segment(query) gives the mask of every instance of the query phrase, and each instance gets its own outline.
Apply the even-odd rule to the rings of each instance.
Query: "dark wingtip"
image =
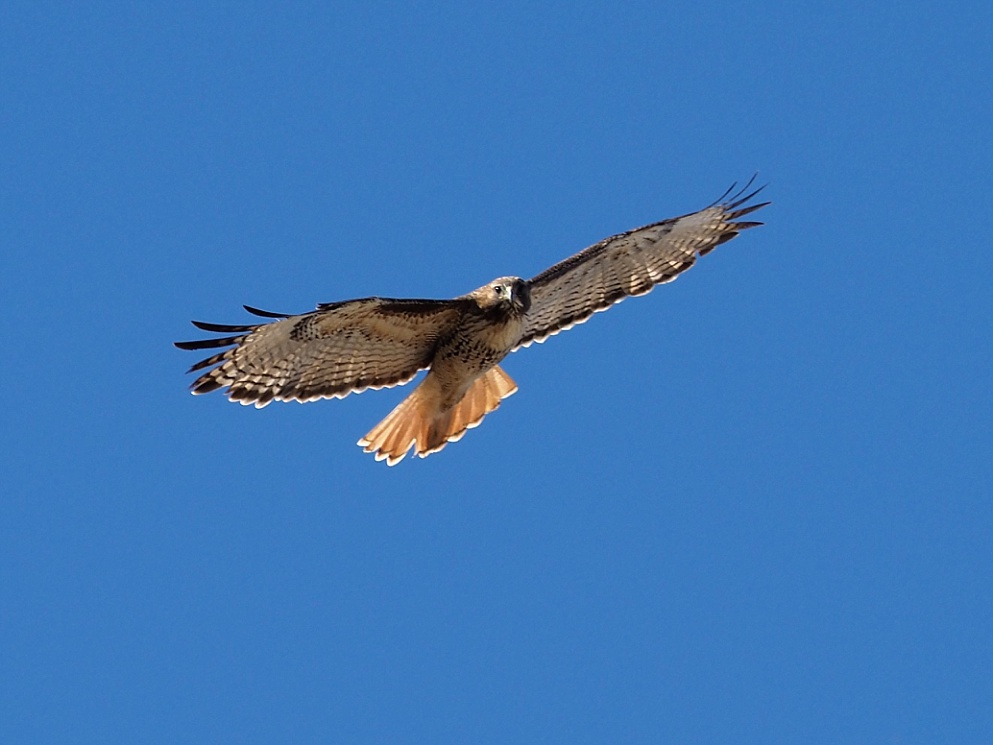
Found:
[[[759,204],[752,205],[728,212],[725,213],[725,220],[734,220],[752,213],[770,204],[771,204],[770,200]]]
[[[708,205],[705,209],[709,209],[717,205],[724,204],[731,193],[735,190],[737,186],[737,182],[733,182],[729,188],[719,197]]]
[[[289,318],[290,314],[285,314],[262,310],[248,305],[243,305],[243,308],[248,312],[259,317],[270,318]]]
[[[726,210],[732,210],[756,196],[760,192],[769,184],[764,184],[749,192],[758,177],[757,170],[739,189],[738,182],[734,182],[720,197],[708,205],[707,209],[717,206],[721,206]],[[765,206],[766,203],[758,206]]]
[[[237,333],[250,332],[260,327],[257,325],[240,325],[218,324],[193,320],[191,323],[196,327],[202,330],[210,332],[229,333]]]
[[[225,337],[179,342],[174,342],[174,345],[181,349],[188,350],[208,349],[220,347],[231,346],[237,344],[245,338],[242,334],[238,336]]]
[[[193,383],[190,387],[191,392],[195,395],[200,395],[212,392],[221,389],[223,385],[205,375]]]
[[[763,222],[755,221],[748,221],[746,222],[740,222],[734,223],[735,229],[739,231],[761,226],[765,225]]]

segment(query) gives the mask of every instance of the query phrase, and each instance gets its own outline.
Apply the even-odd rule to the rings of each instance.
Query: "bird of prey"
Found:
[[[279,314],[244,306],[251,314],[273,320],[253,325],[225,325],[193,321],[197,328],[223,337],[175,343],[182,350],[228,348],[193,365],[189,372],[205,370],[190,387],[195,395],[225,388],[229,399],[261,408],[274,400],[303,402],[403,384],[425,369],[429,372],[414,391],[357,443],[391,466],[401,461],[411,448],[422,458],[461,438],[518,387],[498,365],[507,354],[576,325],[625,298],[647,293],[656,285],[674,280],[700,257],[744,230],[762,223],[739,220],[768,204],[751,202],[760,189],[747,193],[752,181],[736,194],[734,186],[708,208],[611,236],[527,280],[512,276],[500,277],[461,297],[441,300],[372,297],[318,305],[314,311],[298,315]]]

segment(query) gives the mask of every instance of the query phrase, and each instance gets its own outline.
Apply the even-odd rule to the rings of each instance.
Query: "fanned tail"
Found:
[[[518,386],[500,367],[495,366],[476,380],[461,400],[448,411],[433,420],[427,430],[427,438],[417,442],[417,456],[424,457],[440,450],[449,442],[455,442],[462,438],[467,430],[477,426],[481,423],[485,415],[498,408],[502,399],[516,392]]]
[[[439,411],[437,394],[430,378],[426,379],[383,420],[358,442],[365,452],[373,452],[377,460],[385,460],[390,467],[401,461],[412,447],[420,458],[441,450],[447,443],[459,440],[467,430],[480,424],[485,415],[498,407],[502,399],[516,392],[518,386],[501,368],[495,366],[477,379],[458,403],[447,411]]]
[[[401,461],[415,442],[425,438],[428,421],[424,415],[425,404],[424,386],[423,382],[389,414],[357,443],[366,452],[374,452],[377,461],[386,459],[387,465],[392,466]]]

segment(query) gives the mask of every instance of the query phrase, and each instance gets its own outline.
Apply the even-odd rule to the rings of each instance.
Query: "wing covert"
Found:
[[[194,322],[202,330],[234,335],[176,344],[179,348],[192,350],[231,346],[191,367],[190,372],[218,365],[195,380],[190,389],[197,395],[226,387],[228,398],[261,408],[273,400],[309,401],[321,398],[342,398],[350,393],[402,384],[430,365],[437,342],[453,327],[462,312],[458,300],[406,300],[366,298],[322,305],[312,312],[291,317],[252,310],[257,315],[282,319],[269,323],[251,326],[231,326]]]
[[[530,280],[531,308],[527,316],[527,326],[518,347],[541,341],[588,319],[593,313],[604,310],[627,297],[645,294],[659,284],[671,281],[692,266],[696,259],[736,236],[741,231],[762,223],[736,220],[763,207],[769,203],[747,204],[762,188],[744,195],[752,181],[731,197],[732,188],[713,205],[703,210],[652,224],[610,237],[551,267]]]

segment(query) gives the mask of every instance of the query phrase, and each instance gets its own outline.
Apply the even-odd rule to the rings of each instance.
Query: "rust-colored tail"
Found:
[[[403,459],[413,445],[419,458],[441,450],[447,443],[459,440],[467,430],[480,424],[485,415],[498,407],[501,400],[517,391],[517,385],[501,368],[495,366],[477,379],[458,403],[447,411],[438,411],[438,397],[430,378],[426,379],[383,420],[358,442],[365,452],[374,452],[376,460],[385,460],[390,467]]]

